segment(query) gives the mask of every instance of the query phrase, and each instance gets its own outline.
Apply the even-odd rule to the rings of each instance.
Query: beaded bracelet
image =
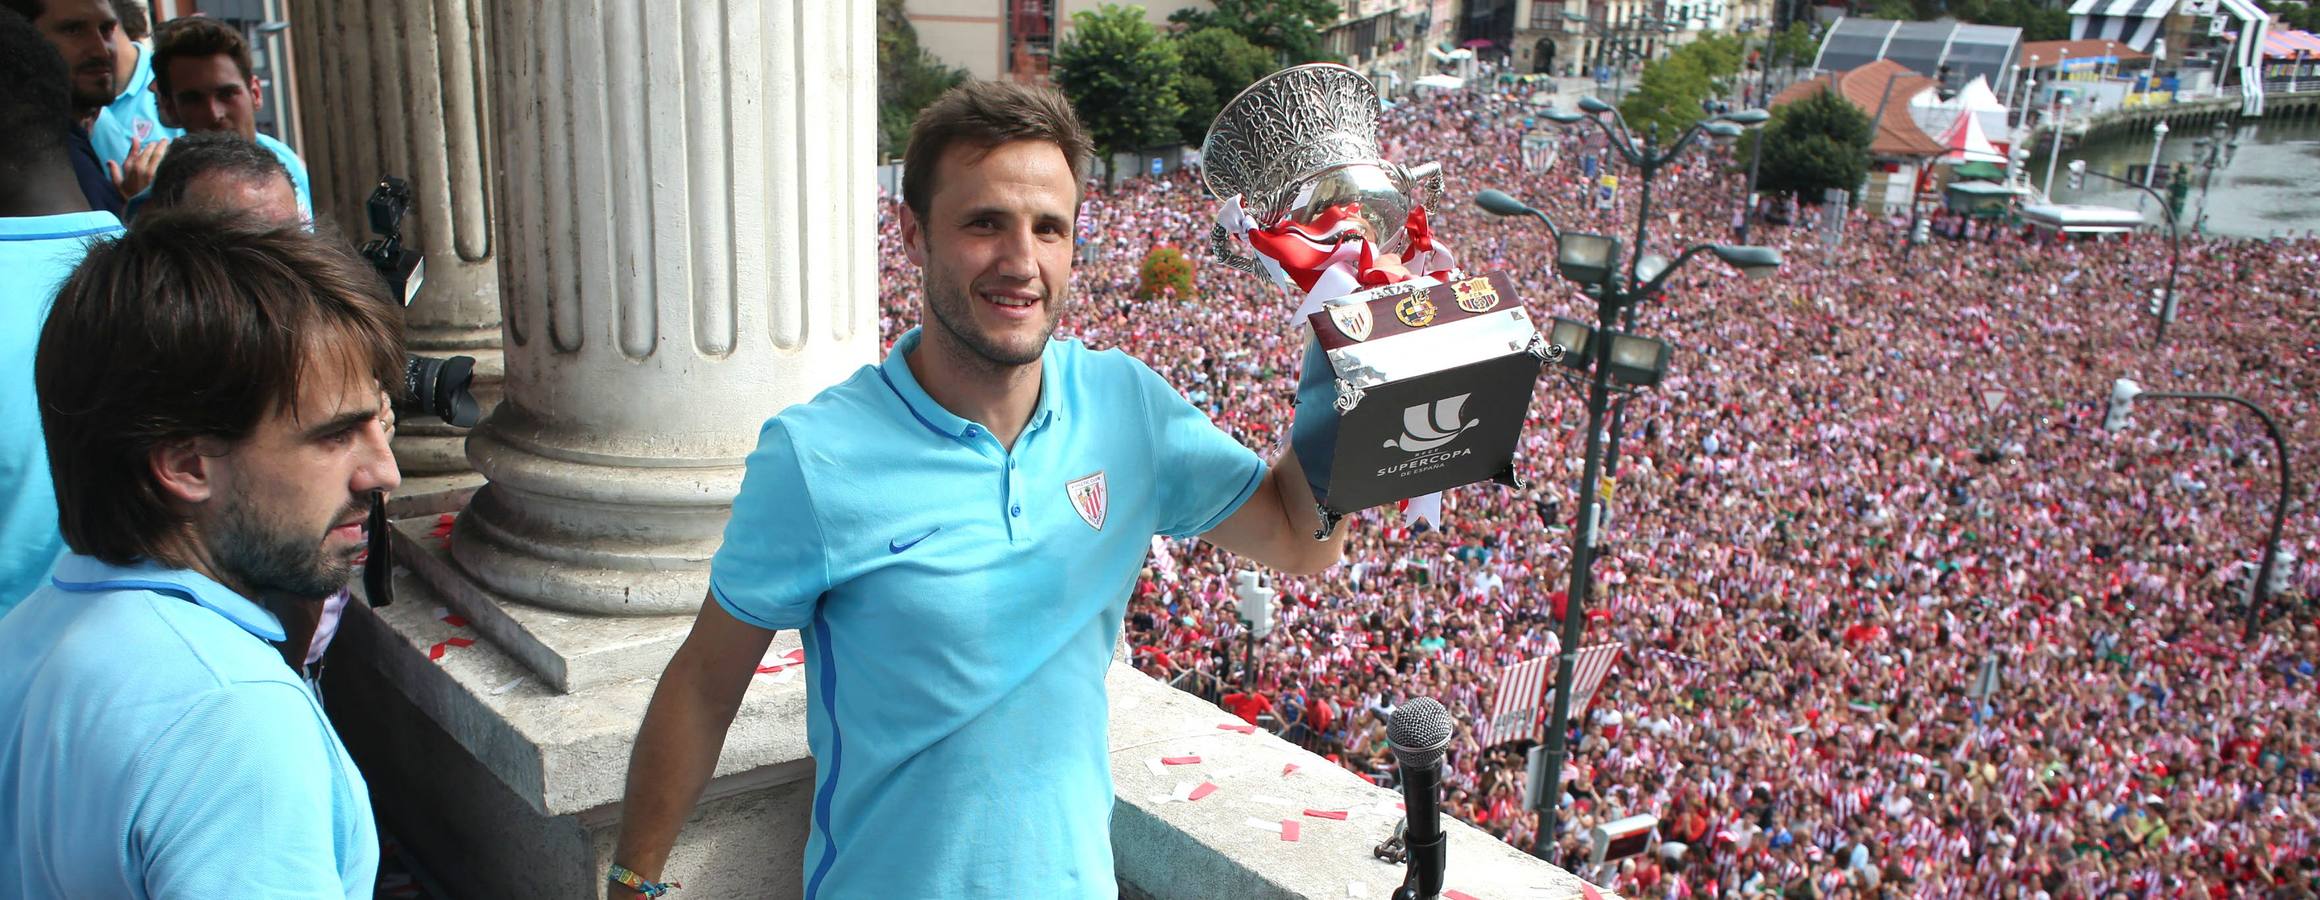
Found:
[[[663,896],[673,889],[680,888],[681,884],[675,881],[657,883],[650,881],[621,865],[613,863],[606,876],[609,882],[628,888],[645,897],[658,898]]]

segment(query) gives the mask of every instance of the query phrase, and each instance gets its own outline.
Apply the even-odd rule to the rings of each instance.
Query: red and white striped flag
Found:
[[[1488,720],[1483,723],[1481,738],[1484,746],[1518,740],[1539,738],[1538,728],[1548,711],[1549,689],[1556,675],[1556,641],[1550,640],[1550,649],[1546,655],[1501,668]],[[1580,649],[1575,667],[1571,709],[1573,715],[1582,715],[1618,656],[1621,644],[1608,643]]]

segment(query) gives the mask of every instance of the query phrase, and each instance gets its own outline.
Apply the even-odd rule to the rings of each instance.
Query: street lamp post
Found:
[[[2049,161],[2041,190],[2046,194],[2048,203],[2053,203],[2051,184],[2064,138],[2063,127],[2068,108],[2073,101],[2067,96],[2057,91],[2050,101],[2050,107],[2053,111],[2048,128],[2052,144]]]
[[[1614,378],[1633,385],[1649,384],[1628,374],[1656,350],[1656,365],[1665,368],[1666,345],[1613,329],[1631,320],[1634,305],[1658,293],[1672,275],[1701,252],[1710,253],[1750,275],[1768,274],[1780,265],[1780,252],[1767,248],[1718,244],[1693,245],[1665,265],[1645,265],[1654,176],[1703,136],[1716,140],[1736,140],[1744,127],[1760,124],[1769,116],[1758,108],[1717,115],[1693,126],[1663,150],[1653,132],[1639,146],[1614,107],[1592,96],[1579,102],[1582,113],[1548,112],[1546,117],[1564,125],[1593,121],[1616,152],[1640,172],[1641,191],[1634,244],[1623,266],[1617,237],[1560,232],[1544,214],[1497,190],[1484,190],[1476,199],[1483,209],[1497,215],[1534,217],[1546,225],[1557,246],[1557,268],[1563,277],[1578,284],[1596,300],[1596,324],[1590,333],[1582,323],[1569,323],[1583,346],[1574,348],[1570,364],[1592,370],[1587,399],[1585,455],[1572,546],[1569,588],[1561,624],[1556,683],[1545,748],[1544,790],[1540,792],[1540,825],[1530,852],[1546,860],[1558,836],[1563,770],[1569,754],[1570,696],[1584,623],[1583,606],[1593,591],[1592,565],[1600,518],[1599,486],[1606,468],[1604,430]]]
[[[2194,233],[2204,233],[2208,194],[2216,169],[2227,168],[2239,149],[2239,142],[2231,135],[2231,124],[2219,121],[2212,127],[2210,135],[2195,139],[2193,162],[2202,168],[2199,200],[2193,228]]]
[[[2243,637],[2252,642],[2260,626],[2261,613],[2269,597],[2273,575],[2279,563],[2279,548],[2287,509],[2293,496],[2292,476],[2287,445],[2274,417],[2262,407],[2234,394],[2210,392],[2145,392],[2132,380],[2121,378],[2114,383],[2103,428],[2113,433],[2123,430],[2133,401],[2140,398],[2177,399],[2235,404],[2255,413],[2263,423],[2275,446],[2279,467],[2279,490],[2267,539],[2250,596]]]
[[[2164,141],[2169,129],[2165,120],[2161,119],[2153,125],[2154,144],[2150,159],[2146,169],[2143,186],[2149,188],[2153,183],[2157,166],[2159,162]],[[2142,199],[2138,197],[2138,209],[2141,208]]]
[[[2177,314],[2176,284],[2180,261],[2179,224],[2173,208],[2154,188],[2104,173],[2090,171],[2084,159],[2073,161],[2069,168],[2073,190],[2077,188],[2082,177],[2090,174],[2107,181],[2137,189],[2155,201],[2165,216],[2169,231],[2170,265],[2158,308],[2154,312],[2157,319],[2154,348],[2164,348],[2167,325],[2175,319]]]

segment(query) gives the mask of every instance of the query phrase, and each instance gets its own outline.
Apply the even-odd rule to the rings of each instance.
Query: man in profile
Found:
[[[71,172],[90,207],[120,216],[125,208],[125,199],[92,149],[88,128],[116,95],[114,45],[119,38],[117,20],[106,0],[0,0],[0,6],[28,20],[64,59],[70,73],[71,116],[68,122],[68,155]]]
[[[403,357],[401,315],[373,271],[345,247],[295,226],[268,225],[245,215],[160,212],[123,237],[96,245],[59,292],[40,337],[35,377],[66,553],[43,586],[0,622],[0,686],[0,811],[0,896],[53,898],[372,897],[379,846],[365,784],[300,671],[323,600],[347,585],[361,550],[370,499],[400,484],[389,443]]]
[[[238,28],[208,17],[185,17],[167,21],[156,31],[153,65],[160,112],[188,134],[212,131],[230,132],[271,152],[290,173],[302,214],[311,219],[312,207],[307,169],[297,154],[281,141],[256,129],[256,113],[264,106],[247,44]]]
[[[0,616],[46,581],[49,567],[63,548],[33,386],[33,356],[52,297],[94,240],[120,233],[121,225],[112,213],[93,209],[74,178],[70,156],[71,92],[69,68],[50,42],[25,18],[0,10],[0,274],[0,387]]]

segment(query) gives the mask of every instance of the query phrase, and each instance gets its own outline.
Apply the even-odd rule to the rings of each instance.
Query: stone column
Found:
[[[411,27],[413,22],[462,22],[472,81],[486,86],[480,164],[448,181],[495,173],[482,195],[505,340],[505,398],[468,438],[467,457],[487,480],[445,537],[430,517],[397,522],[393,605],[350,604],[325,693],[391,832],[455,896],[546,898],[601,897],[631,744],[658,675],[706,591],[706,571],[763,420],[876,359],[874,24],[869,0],[397,0],[314,8],[314,22],[376,34],[375,45],[451,67],[457,41]],[[691,895],[795,898],[811,800],[804,682],[794,666],[754,678],[705,795],[670,865]],[[351,166],[370,180],[369,134],[359,134]],[[775,658],[797,648],[793,632],[776,637]],[[366,65],[351,58],[323,59],[318,68]]]
[[[763,420],[875,360],[874,101],[871,4],[803,1],[513,0],[492,4],[494,33],[525,36],[492,56],[494,158],[504,176],[500,274],[506,348],[506,399],[468,441],[468,458],[489,481],[459,520],[449,547],[460,578],[500,602],[476,613],[490,633],[568,691],[594,679],[577,661],[593,651],[654,657],[675,644],[662,626],[569,622],[577,616],[690,615],[705,597],[707,570]]]
[[[474,391],[487,413],[498,400],[502,373],[498,258],[493,234],[498,212],[487,130],[490,106],[483,67],[489,55],[480,0],[386,0],[365,4],[314,4],[301,8],[294,22],[298,42],[306,51],[298,81],[305,126],[307,164],[319,227],[359,243],[372,239],[364,202],[384,174],[405,178],[412,186],[412,208],[402,224],[403,241],[426,256],[424,284],[406,314],[411,352],[438,357],[465,355],[477,359]],[[398,517],[457,509],[481,482],[465,457],[466,432],[433,417],[405,415],[393,445],[406,482],[392,509]]]

